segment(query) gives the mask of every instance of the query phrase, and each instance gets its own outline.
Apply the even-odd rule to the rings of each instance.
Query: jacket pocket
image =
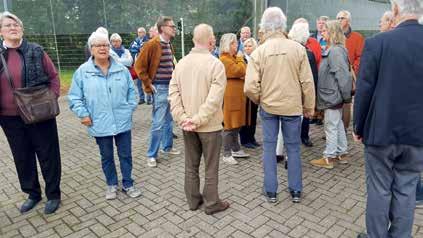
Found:
[[[318,89],[319,91],[318,95],[319,97],[319,101],[323,103],[325,105],[329,107],[337,105],[341,103],[342,103],[342,97],[339,91],[337,90],[326,88],[320,88]]]

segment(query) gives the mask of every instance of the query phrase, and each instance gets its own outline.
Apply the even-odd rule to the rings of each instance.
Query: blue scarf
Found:
[[[120,57],[124,54],[125,50],[125,49],[122,45],[120,48],[116,48],[112,47],[112,50]]]

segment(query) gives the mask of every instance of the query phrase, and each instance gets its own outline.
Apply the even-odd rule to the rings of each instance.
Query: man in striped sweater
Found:
[[[157,22],[157,27],[160,34],[144,44],[135,64],[135,70],[141,80],[142,80],[145,93],[153,95],[153,109],[150,141],[150,145],[147,154],[149,167],[156,167],[158,154],[161,143],[162,145],[161,153],[177,155],[179,151],[173,149],[173,138],[172,136],[173,122],[168,101],[169,83],[171,79],[174,66],[173,61],[173,53],[170,41],[176,34],[176,27],[171,17],[161,16]]]

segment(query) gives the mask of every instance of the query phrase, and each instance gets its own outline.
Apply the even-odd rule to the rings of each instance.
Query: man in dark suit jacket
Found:
[[[367,193],[366,224],[369,237],[396,237],[407,238],[411,236],[413,222],[417,183],[420,172],[423,171],[423,99],[423,26],[418,23],[417,19],[423,12],[423,5],[420,0],[393,0],[392,8],[397,26],[394,30],[376,35],[366,40],[361,62],[354,107],[354,140],[363,142],[365,146],[364,154],[365,156]]]

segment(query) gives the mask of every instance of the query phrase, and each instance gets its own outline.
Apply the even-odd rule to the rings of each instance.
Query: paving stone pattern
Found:
[[[292,237],[327,238],[348,237],[355,238],[357,234],[365,229],[365,181],[362,146],[354,143],[349,139],[349,150],[352,160],[350,164],[337,166],[331,171],[310,166],[309,161],[321,156],[324,146],[322,126],[311,125],[311,137],[315,147],[302,149],[304,193],[303,201],[299,204],[293,204],[287,191],[287,173],[281,164],[278,168],[279,184],[279,202],[275,205],[267,203],[261,194],[263,177],[261,158],[262,149],[253,150],[245,149],[252,156],[247,159],[240,159],[238,165],[220,164],[219,176],[219,189],[221,198],[230,202],[231,206],[227,211],[210,216],[206,215],[203,210],[190,211],[187,206],[183,187],[184,169],[184,155],[170,157],[162,156],[157,168],[147,168],[146,163],[146,154],[151,116],[151,106],[145,105],[139,106],[134,115],[134,123],[132,132],[133,164],[133,176],[137,186],[141,188],[143,193],[140,198],[133,199],[120,192],[117,200],[105,201],[105,181],[101,168],[98,149],[94,139],[89,137],[85,129],[67,107],[66,101],[62,97],[60,101],[62,113],[58,116],[58,122],[62,160],[62,205],[55,215],[43,215],[45,199],[33,211],[23,215],[19,213],[18,208],[26,197],[20,190],[15,168],[9,147],[2,131],[0,135],[0,237],[121,237],[235,237]],[[423,237],[423,210],[416,210],[413,232],[414,237]],[[182,152],[184,148],[181,131],[174,129],[179,138],[174,141],[174,146]],[[257,140],[262,141],[260,124],[257,131]],[[204,176],[204,167],[199,170]]]

